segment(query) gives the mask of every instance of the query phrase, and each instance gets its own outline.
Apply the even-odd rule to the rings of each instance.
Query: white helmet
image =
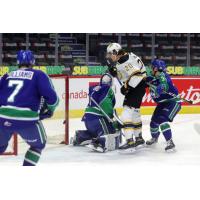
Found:
[[[118,54],[118,53],[122,48],[120,44],[118,43],[110,43],[107,48],[107,53],[112,54]]]

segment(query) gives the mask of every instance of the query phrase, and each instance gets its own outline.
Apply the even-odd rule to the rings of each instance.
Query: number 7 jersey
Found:
[[[0,81],[0,118],[8,119],[12,120],[31,121],[35,121],[39,120],[39,114],[40,110],[41,98],[44,98],[50,110],[54,111],[59,101],[51,81],[47,75],[43,72],[39,70],[24,68],[25,69],[20,69],[9,73],[4,75]]]

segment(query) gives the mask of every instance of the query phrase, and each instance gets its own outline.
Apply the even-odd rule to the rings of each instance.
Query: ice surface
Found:
[[[173,153],[168,153],[164,152],[165,143],[162,135],[160,136],[159,143],[155,147],[151,148],[146,148],[139,151],[131,155],[124,155],[120,154],[116,151],[104,153],[100,153],[92,152],[85,147],[77,147],[61,145],[48,144],[42,155],[39,165],[77,165],[81,164],[88,165],[102,165],[107,164],[120,165],[124,164],[135,165],[193,165],[200,165],[200,136],[194,129],[194,123],[200,123],[200,114],[188,114],[186,115],[178,115],[174,121],[171,125],[173,133],[174,142],[175,142],[177,151]],[[21,150],[19,156],[0,156],[0,166],[14,165],[15,166],[19,165],[22,163],[25,150],[28,147],[24,145],[20,145]],[[45,127],[46,127],[48,136],[51,137],[55,135],[60,135],[64,132],[64,127],[61,120],[50,120],[45,122]],[[84,124],[78,119],[71,119],[70,122],[70,137],[74,134],[75,130],[84,128]],[[149,139],[150,135],[149,130],[150,115],[146,116],[143,116],[143,135],[145,139]]]

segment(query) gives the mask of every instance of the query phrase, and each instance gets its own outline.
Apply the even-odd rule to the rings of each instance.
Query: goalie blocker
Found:
[[[110,151],[118,149],[119,145],[120,137],[120,130],[118,127],[118,122],[114,122],[112,119],[114,116],[115,97],[114,93],[112,89],[113,80],[110,74],[105,73],[101,78],[100,84],[96,86],[91,86],[89,89],[89,102],[82,120],[85,124],[86,130],[77,130],[75,136],[72,141],[74,145],[88,145],[88,147],[95,151],[102,152]]]

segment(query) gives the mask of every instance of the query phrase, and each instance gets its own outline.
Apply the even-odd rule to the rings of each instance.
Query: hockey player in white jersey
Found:
[[[140,112],[141,103],[146,90],[145,91],[146,85],[144,80],[143,80],[146,75],[146,70],[144,65],[140,58],[133,53],[129,53],[123,50],[120,44],[116,43],[111,43],[107,48],[107,52],[106,57],[108,65],[109,71],[112,75],[112,76],[117,78],[121,83],[122,87],[121,88],[121,93],[125,96],[123,104],[123,111],[121,117],[122,122],[123,120],[124,126],[124,134],[126,139],[126,143],[120,147],[120,149],[128,152],[146,143],[142,137],[142,124]]]

